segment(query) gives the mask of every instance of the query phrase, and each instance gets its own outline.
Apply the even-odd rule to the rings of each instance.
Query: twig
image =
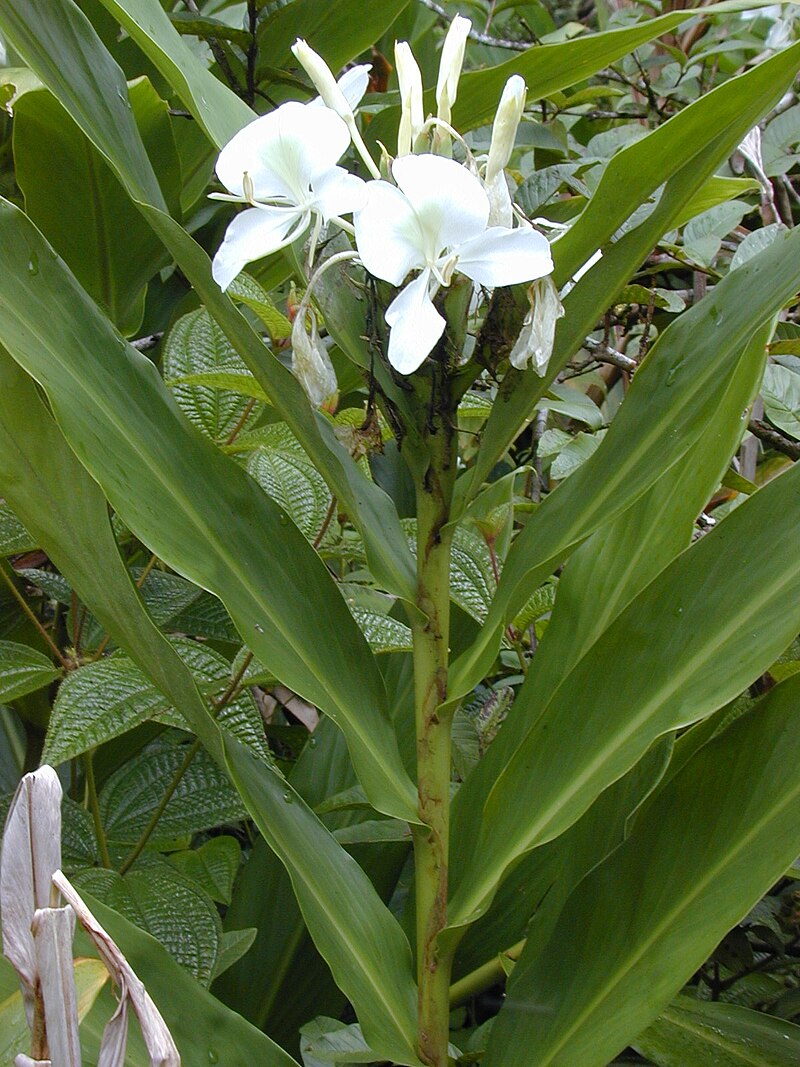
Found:
[[[751,433],[765,444],[795,461],[800,460],[800,442],[793,441],[760,419],[751,419],[748,425],[748,429]]]
[[[55,643],[47,630],[33,612],[23,596],[17,589],[12,580],[7,574],[4,568],[0,565],[0,575],[25,614],[52,650],[62,668],[70,670],[71,666]]]
[[[636,360],[591,337],[585,337],[584,345],[592,351],[594,360],[600,362],[607,363],[631,373],[637,369],[638,364]]]
[[[516,51],[527,51],[537,41],[527,42],[517,41],[509,39],[497,38],[472,28],[468,34],[469,38],[487,46],[503,48]],[[447,11],[438,3],[433,0],[418,0],[424,6],[449,22],[450,17]]]
[[[224,74],[230,86],[238,95],[242,95],[242,88],[231,67],[223,46],[217,39],[212,37],[208,39],[208,44],[213,55],[217,63]],[[191,13],[201,16],[203,16],[195,0],[184,0],[186,6]]]
[[[106,835],[102,823],[93,765],[93,757],[94,749],[83,754],[84,766],[89,805],[93,820],[96,838],[102,865],[108,869],[112,868]]]
[[[164,331],[159,331],[152,334],[141,337],[130,342],[131,346],[141,352],[148,351],[156,347],[164,335]]]

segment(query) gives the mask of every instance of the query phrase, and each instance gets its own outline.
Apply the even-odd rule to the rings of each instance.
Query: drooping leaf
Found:
[[[298,1067],[297,1062],[263,1033],[214,997],[174,960],[155,938],[138,928],[126,918],[86,893],[86,902],[103,926],[115,940],[155,1001],[175,1040],[185,1064],[204,1064],[225,1061],[226,1067],[251,1067],[255,1063],[267,1067]],[[98,1028],[100,1032],[107,1019],[100,1019]]]
[[[213,75],[183,40],[172,24],[158,0],[100,0],[108,11],[131,36],[172,87],[212,142],[219,148],[230,140],[238,130],[254,119],[255,115],[240,97]]]

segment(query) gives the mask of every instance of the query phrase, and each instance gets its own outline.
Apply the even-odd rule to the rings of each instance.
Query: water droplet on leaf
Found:
[[[290,791],[283,792],[283,799],[287,804],[291,804],[293,799],[292,795]]]
[[[208,1057],[209,1063],[214,1064],[219,1063],[219,1055],[218,1051],[214,1048],[208,1048]]]
[[[39,263],[37,253],[32,252],[27,267],[29,274],[36,276],[39,272]]]
[[[254,629],[255,627],[256,632],[264,634],[264,629],[260,624],[256,623]]]

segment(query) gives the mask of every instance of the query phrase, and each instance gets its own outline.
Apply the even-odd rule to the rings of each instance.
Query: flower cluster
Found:
[[[402,109],[396,158],[384,157],[382,176],[360,134],[355,115],[368,83],[368,67],[355,67],[337,81],[320,56],[301,39],[292,48],[320,95],[309,104],[287,103],[243,128],[220,153],[216,175],[229,192],[217,197],[249,205],[230,225],[212,266],[215,279],[224,290],[244,266],[301,238],[310,231],[308,263],[311,268],[322,227],[336,227],[353,236],[358,260],[370,274],[400,289],[384,313],[389,332],[387,359],[400,374],[410,374],[420,367],[444,334],[446,323],[433,300],[459,273],[484,290],[547,278],[554,270],[548,241],[512,206],[506,173],[526,101],[526,86],[521,76],[510,77],[498,106],[487,159],[477,161],[451,124],[471,22],[457,15],[444,41],[436,90],[437,115],[425,117],[421,74],[407,42],[396,43],[395,58]],[[532,310],[513,352],[512,364],[522,370],[532,358],[537,373],[544,374],[561,308],[553,285],[531,286]],[[314,367],[307,389],[313,403],[320,405],[337,388],[330,362],[320,346],[312,310],[296,317],[293,340],[295,372],[305,384],[309,365]],[[351,144],[372,177],[365,181],[338,165]],[[462,143],[466,163],[453,158],[454,142]],[[312,332],[308,338],[305,324],[310,316]]]

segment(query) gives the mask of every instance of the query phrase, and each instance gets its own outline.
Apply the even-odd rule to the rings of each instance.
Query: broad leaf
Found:
[[[157,939],[177,962],[203,985],[208,985],[216,968],[222,940],[222,926],[215,904],[201,888],[167,861],[159,857],[144,857],[123,877],[111,870],[96,868],[76,872],[73,881],[82,894],[85,889]]]
[[[537,1065],[580,1063],[582,1067],[602,1067],[654,1020],[727,932],[786,870],[800,848],[800,834],[795,816],[800,790],[795,768],[800,754],[800,679],[793,678],[775,688],[759,706],[701,749],[656,797],[625,844],[581,882],[570,897],[545,951],[522,955],[509,984],[508,997],[493,1027],[484,1067],[511,1067],[521,1046]],[[578,923],[584,934],[579,940],[572,935]]]
[[[564,285],[598,248],[605,253],[600,265],[585,276],[565,299],[566,317],[559,323],[554,353],[545,380],[532,374],[509,371],[482,436],[481,447],[474,469],[460,479],[459,490],[467,499],[479,491],[481,484],[532,414],[535,402],[544,394],[548,382],[576,352],[630,276],[662,236],[680,221],[687,204],[756,122],[771,107],[794,78],[800,58],[800,48],[786,51],[740,77],[731,79],[687,107],[644,138],[616,154],[609,163],[586,208],[567,233],[552,244],[558,285]],[[640,206],[656,204],[631,232],[623,233],[621,228]],[[664,468],[659,460],[657,474]]]
[[[183,767],[188,746],[154,742],[120,767],[105,783],[100,794],[100,810],[104,827],[109,838],[118,844],[135,845],[165,796],[166,791]],[[159,818],[150,840],[153,845],[168,844],[182,835],[195,833],[244,818],[246,813],[235,791],[220,769],[201,749],[184,770],[176,787]]]
[[[256,116],[239,97],[212,74],[176,31],[158,0],[101,0],[104,6],[134,40],[173,88],[213,144],[220,147]]]
[[[163,374],[179,405],[194,425],[213,440],[224,443],[234,429],[243,429],[247,401],[234,393],[204,384],[194,384],[192,380],[197,375],[212,375],[224,369],[226,373],[243,376],[247,375],[247,369],[220,329],[205,309],[201,308],[181,317],[173,326],[165,341],[163,351]],[[256,404],[249,415],[255,421],[263,407]]]
[[[54,667],[51,661],[41,653],[25,645],[7,641],[0,641],[0,701],[11,701],[42,688],[60,677],[61,671]]]
[[[230,774],[264,838],[288,869],[303,916],[319,950],[330,967],[339,988],[349,997],[358,1013],[368,1041],[376,1056],[416,1067],[416,996],[409,943],[396,920],[383,904],[360,866],[346,853],[289,784],[259,772],[257,763],[242,745],[225,740]]]
[[[795,439],[800,440],[800,373],[779,365],[769,365],[766,370],[762,387],[765,413],[773,424]]]
[[[0,556],[6,557],[30,551],[37,547],[35,540],[28,532],[9,506],[4,501],[0,505]]]
[[[230,836],[222,835],[210,839],[197,848],[171,854],[168,859],[188,878],[199,884],[212,899],[220,903],[230,904],[233,884],[239,869],[241,858],[241,848],[237,839]]]
[[[139,667],[126,656],[116,654],[73,670],[61,685],[50,716],[42,761],[56,765],[123,734],[149,719],[185,730],[192,727],[179,712],[169,706],[166,699]],[[203,691],[221,695],[231,680],[231,665],[224,658],[203,644],[185,639],[177,639],[173,645]],[[265,759],[270,759],[260,714],[249,693],[243,692],[227,705],[218,716],[219,723]]]

